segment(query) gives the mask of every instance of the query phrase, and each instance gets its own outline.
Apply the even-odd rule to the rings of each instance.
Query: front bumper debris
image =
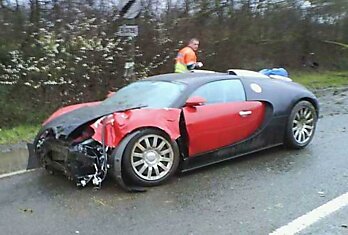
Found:
[[[101,145],[94,144],[94,148],[82,143],[72,146],[65,142],[56,139],[52,136],[45,136],[45,139],[35,142],[34,144],[28,143],[29,156],[27,169],[31,169],[43,167],[51,173],[56,172],[61,172],[70,180],[74,182],[79,187],[84,187],[90,182],[99,189],[107,174],[107,173],[111,174],[121,188],[128,192],[146,192],[144,188],[133,185],[124,178],[122,172],[122,159],[123,153],[129,141],[136,133],[135,132],[124,138],[116,148],[112,150],[106,149]]]

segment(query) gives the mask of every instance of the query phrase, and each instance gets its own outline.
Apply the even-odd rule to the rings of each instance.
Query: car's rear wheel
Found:
[[[175,172],[179,163],[179,150],[176,142],[171,140],[166,134],[161,131],[153,129],[144,129],[132,138],[127,145],[123,157],[123,165],[125,173],[133,183],[143,186],[153,186],[161,184],[170,178]]]
[[[298,149],[304,148],[306,146],[310,143],[314,135],[316,127],[318,116],[317,118],[317,113],[315,108],[310,102],[306,101],[299,101],[293,108],[290,115],[288,120],[285,139],[285,143],[288,147]]]

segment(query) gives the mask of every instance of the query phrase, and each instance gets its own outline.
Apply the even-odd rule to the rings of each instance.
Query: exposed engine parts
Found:
[[[108,147],[101,144],[91,138],[86,139],[81,142],[77,142],[76,139],[70,139],[62,138],[56,134],[54,130],[51,129],[44,132],[37,141],[35,147],[35,151],[44,167],[50,171],[57,171],[61,172],[71,180],[75,182],[77,186],[82,187],[86,186],[90,181],[95,186],[99,188],[106,177],[110,165],[108,163],[108,155],[112,150]],[[81,136],[79,136],[78,140],[81,140]]]
[[[92,160],[93,162],[94,173],[92,174],[84,175],[82,171],[81,174],[77,174],[75,179],[77,186],[81,186],[83,187],[87,185],[91,181],[96,186],[100,188],[101,184],[104,180],[107,174],[108,169],[111,166],[107,163],[108,157],[107,153],[108,151],[108,147],[104,147],[92,139],[89,139],[75,146],[77,152],[83,156]]]

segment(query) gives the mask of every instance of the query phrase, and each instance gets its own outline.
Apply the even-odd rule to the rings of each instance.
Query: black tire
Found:
[[[318,118],[316,110],[314,106],[310,102],[306,101],[299,101],[293,108],[289,117],[287,125],[285,132],[285,143],[287,147],[294,149],[301,149],[307,146],[311,141],[314,135]]]
[[[124,152],[122,162],[122,170],[130,181],[136,185],[143,186],[154,186],[159,185],[167,181],[176,171],[178,167],[180,154],[178,146],[176,142],[171,140],[168,135],[161,131],[156,129],[143,129],[131,139],[127,145]]]

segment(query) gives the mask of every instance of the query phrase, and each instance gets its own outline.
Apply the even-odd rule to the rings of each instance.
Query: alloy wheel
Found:
[[[160,135],[150,134],[151,135],[146,135],[141,138],[135,143],[131,152],[131,165],[135,173],[141,178],[148,181],[152,181],[160,179],[166,176],[170,171],[173,165],[174,159],[174,151],[169,141]]]
[[[308,107],[304,107],[298,111],[295,116],[293,121],[292,128],[293,137],[297,143],[301,144],[305,143],[310,140],[312,135],[313,135],[315,124],[315,120],[313,112],[313,110]]]

